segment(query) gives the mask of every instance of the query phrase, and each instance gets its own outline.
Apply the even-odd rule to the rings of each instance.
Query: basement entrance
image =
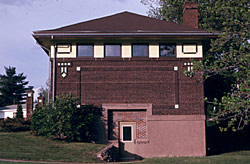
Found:
[[[120,158],[123,159],[135,159],[136,155],[136,122],[120,122],[119,131],[119,146]]]

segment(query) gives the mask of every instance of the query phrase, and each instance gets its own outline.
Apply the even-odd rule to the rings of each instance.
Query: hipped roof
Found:
[[[75,24],[54,29],[37,31],[34,31],[33,37],[34,37],[39,45],[45,50],[47,54],[49,53],[50,45],[59,42],[68,42],[72,41],[77,42],[82,39],[87,40],[91,39],[105,40],[108,38],[109,40],[113,39],[120,40],[124,39],[126,40],[143,39],[145,40],[152,39],[156,40],[169,38],[170,39],[177,39],[182,40],[186,39],[207,40],[214,38],[219,34],[213,33],[183,25],[178,24],[171,22],[148,17],[129,12],[123,12],[117,14]]]
[[[92,20],[71,25],[49,30],[38,31],[34,31],[34,34],[55,34],[62,33],[60,34],[80,33],[84,34],[91,33],[202,33],[211,34],[206,31],[186,26],[166,21],[148,17],[129,12],[124,12]]]

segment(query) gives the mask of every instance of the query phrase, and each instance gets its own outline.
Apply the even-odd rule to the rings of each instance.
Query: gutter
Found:
[[[162,35],[167,36],[216,36],[220,34],[218,33],[52,33],[54,34],[46,33],[48,34],[44,33],[46,34],[34,34],[34,36],[136,36],[134,35],[141,36],[164,36]]]

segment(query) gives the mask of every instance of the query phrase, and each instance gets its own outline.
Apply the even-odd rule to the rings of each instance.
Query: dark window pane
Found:
[[[175,56],[175,52],[176,46],[175,44],[163,44],[161,45],[160,46],[160,56]]]
[[[120,49],[120,45],[105,45],[105,56],[108,57],[117,57],[121,56],[120,53],[121,53]]]
[[[93,45],[78,45],[78,56],[91,57],[93,56]]]
[[[148,56],[148,46],[146,45],[133,45],[133,56]]]
[[[132,128],[130,127],[123,127],[123,141],[132,141],[132,130],[131,132]]]

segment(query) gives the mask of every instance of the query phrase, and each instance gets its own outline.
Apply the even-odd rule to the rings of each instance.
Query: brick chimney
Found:
[[[39,107],[43,107],[44,103],[44,98],[41,94],[38,98],[37,96],[38,102],[37,106]]]
[[[198,4],[196,2],[192,2],[186,1],[188,2],[184,2],[183,13],[183,25],[185,25],[191,27],[199,29],[198,28]]]
[[[27,119],[31,119],[33,110],[33,99],[34,91],[32,90],[26,90],[26,105]]]

